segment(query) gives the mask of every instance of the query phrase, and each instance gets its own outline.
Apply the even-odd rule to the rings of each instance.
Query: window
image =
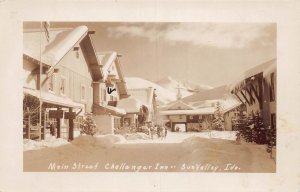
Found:
[[[53,74],[49,77],[48,82],[48,89],[50,92],[54,92],[55,90],[55,74]]]
[[[60,93],[61,95],[65,95],[66,93],[66,78],[65,77],[61,77],[60,88]]]
[[[86,100],[86,88],[84,84],[82,84],[81,87],[81,100],[84,101]]]
[[[275,101],[275,88],[274,75],[274,71],[273,74],[272,72],[270,76],[271,80],[271,84],[269,88],[270,97],[270,101]]]
[[[120,118],[118,118],[114,117],[114,127],[115,129],[119,129],[120,127]]]
[[[127,126],[131,125],[131,119],[129,118],[124,118],[124,125]]]

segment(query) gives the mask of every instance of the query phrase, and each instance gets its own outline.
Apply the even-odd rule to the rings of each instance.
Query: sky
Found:
[[[50,30],[54,28],[71,28],[82,25],[86,25],[91,30],[96,31],[93,38],[96,51],[116,51],[122,55],[121,60],[122,67],[124,71],[124,75],[128,77],[140,77],[155,82],[168,76],[181,81],[192,81],[202,85],[208,85],[214,87],[223,85],[232,82],[247,69],[268,61],[276,57],[276,24],[272,23],[164,23],[154,23],[148,22],[144,23],[104,22],[50,22]],[[38,28],[40,23],[24,22],[24,29]]]

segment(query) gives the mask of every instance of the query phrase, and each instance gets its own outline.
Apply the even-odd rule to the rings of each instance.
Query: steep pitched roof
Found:
[[[77,42],[79,42],[82,38],[86,36],[88,29],[86,26],[80,26],[73,29],[52,29],[49,31],[50,35],[50,39],[49,43],[45,37],[44,32],[36,31],[24,31],[23,36],[23,48],[24,54],[28,55],[34,59],[40,60],[40,56],[43,63],[53,66],[59,62],[67,52],[71,50]]]
[[[50,29],[49,34],[50,38],[48,43],[44,33],[39,30],[27,30],[23,32],[23,54],[37,61],[41,60],[43,64],[53,67],[58,64],[63,57],[79,43],[82,48],[83,53],[85,58],[92,69],[93,80],[99,80],[103,75],[99,63],[95,54],[95,50],[90,36],[88,30],[87,26],[79,26],[72,29]],[[35,62],[38,64],[40,62]]]
[[[234,81],[229,85],[230,90],[234,90],[235,88],[243,85],[245,80],[252,77],[253,76],[257,75],[262,73],[263,76],[268,74],[272,71],[275,71],[276,67],[276,65],[277,59],[275,58],[266,62],[251,68],[247,70],[242,74]]]
[[[103,67],[102,66],[103,75],[103,79],[106,80],[109,74],[109,70],[113,64],[115,64],[117,73],[118,75],[119,81],[116,82],[120,95],[121,98],[126,98],[129,96],[125,80],[124,79],[123,70],[119,60],[118,55],[117,53],[113,51],[114,52],[97,52],[97,57]]]
[[[160,115],[210,115],[214,114],[215,110],[215,108],[213,107],[206,107],[208,108],[203,108],[188,110],[173,110],[159,111]]]
[[[167,109],[170,110],[179,110],[177,109],[186,110],[190,110],[194,109],[193,107],[185,103],[180,100],[177,100],[177,101],[173,103],[174,104],[168,106]]]
[[[201,92],[185,97],[180,100],[185,103],[186,103],[202,101],[206,100],[210,100],[219,99],[223,97],[227,94],[228,90],[226,89],[228,89],[226,85],[222,86],[211,89]]]

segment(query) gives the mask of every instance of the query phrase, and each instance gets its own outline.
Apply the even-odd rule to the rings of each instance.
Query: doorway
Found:
[[[172,123],[173,127],[172,130],[175,132],[180,132],[178,133],[183,132],[187,132],[187,128],[186,123]]]

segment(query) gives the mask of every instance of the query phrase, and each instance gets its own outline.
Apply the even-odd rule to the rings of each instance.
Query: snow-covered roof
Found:
[[[29,94],[36,97],[41,99],[42,102],[44,102],[58,105],[66,107],[84,108],[84,104],[78,103],[74,101],[69,98],[65,97],[61,97],[56,95],[49,92],[41,91],[27,88],[23,88],[23,92],[27,94]]]
[[[119,61],[117,52],[113,51],[109,52],[97,52],[96,54],[98,59],[102,66],[103,78],[105,80],[108,78],[109,74],[114,75],[116,79],[118,79],[119,80],[115,83],[117,84],[120,95],[121,98],[125,98],[129,97],[126,83],[124,79],[123,72],[121,65]],[[113,70],[112,65],[115,64],[115,68]]]
[[[204,114],[209,111],[215,111],[215,105],[218,101],[219,102],[221,106],[222,113],[225,113],[237,107],[242,104],[241,102],[234,97],[230,95],[226,95],[222,97],[224,98],[210,100],[206,100],[194,102],[184,103],[181,99],[180,101],[172,102],[173,103],[160,108],[164,115],[169,114],[167,115],[186,114],[196,114],[199,112],[204,112]],[[176,110],[170,109],[178,103],[183,103],[187,105],[188,106],[193,106],[189,109],[181,110]]]
[[[219,99],[223,97],[226,93],[227,95],[228,89],[227,85],[222,85],[224,86],[221,86],[211,89],[201,92],[185,97],[180,100],[183,101],[185,103],[195,102],[209,100]]]
[[[48,32],[50,37],[49,42],[47,40],[44,32],[36,31],[24,31],[23,36],[23,50],[24,54],[34,59],[38,60],[42,59],[42,62],[51,66],[55,65],[63,58],[65,54],[73,48],[88,32],[88,28],[85,26],[78,26],[77,28],[71,29],[60,30],[52,29]]]
[[[181,101],[182,100],[178,100],[174,102],[173,102],[165,108],[164,109],[170,110],[175,109],[179,109],[177,108],[189,110],[194,109],[193,107],[188,104]]]
[[[239,100],[232,96],[229,96],[227,97],[223,100],[220,101],[221,104],[223,108],[222,107],[222,112],[225,113],[241,105],[242,104]]]
[[[243,85],[245,80],[254,76],[261,73],[262,73],[264,77],[265,75],[270,73],[270,71],[275,71],[276,67],[277,58],[276,60],[276,58],[261,64],[249,69],[242,74],[234,81],[229,85],[229,89],[230,91],[238,87]]]
[[[104,107],[106,108],[113,111],[118,113],[121,114],[125,115],[126,113],[125,109],[119,108],[120,107],[115,107],[107,105],[107,106]]]
[[[96,53],[98,58],[100,62],[103,67],[102,67],[104,75],[105,80],[108,74],[108,71],[110,67],[113,63],[117,57],[117,53],[114,51],[110,52],[98,52]]]
[[[277,68],[276,63],[277,62],[273,62],[271,65],[266,68],[263,72],[263,76],[265,77],[276,71]]]
[[[128,90],[130,97],[134,98],[138,100],[144,105],[148,107],[150,109],[152,105],[153,99],[154,91],[155,90],[151,87],[147,88],[133,89],[128,89]]]
[[[103,106],[95,104],[93,106],[93,113],[96,115],[100,115],[105,114],[105,115],[109,114],[118,115],[125,115],[126,113],[125,109],[118,107],[111,106],[109,105]]]
[[[144,89],[150,87],[156,89],[155,92],[157,95],[157,96],[156,100],[161,103],[164,104],[176,100],[176,93],[173,92],[158,85],[150,81],[137,77],[126,77],[125,79],[128,89]]]
[[[214,114],[215,110],[215,108],[213,107],[208,107],[206,108],[201,108],[190,110],[170,110],[160,111],[160,115],[199,115]]]
[[[138,99],[131,97],[123,99],[122,99],[118,101],[117,107],[119,108],[123,108],[127,113],[136,113],[140,112],[140,109],[142,105],[141,101],[138,100]]]

